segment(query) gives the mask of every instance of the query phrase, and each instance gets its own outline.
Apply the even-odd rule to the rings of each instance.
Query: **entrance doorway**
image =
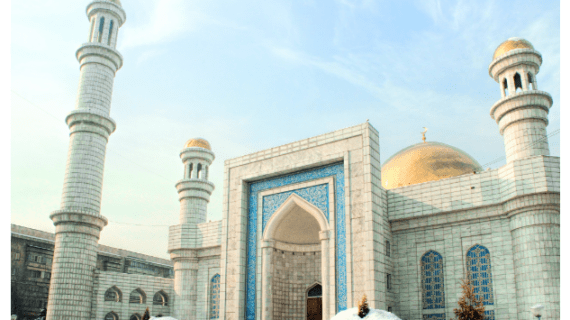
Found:
[[[309,289],[307,296],[307,320],[322,320],[322,288],[320,284],[316,284]]]

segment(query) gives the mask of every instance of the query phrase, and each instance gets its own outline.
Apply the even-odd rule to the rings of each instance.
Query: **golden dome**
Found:
[[[198,147],[206,149],[211,151],[211,147],[208,141],[202,138],[195,138],[187,141],[185,145],[185,148],[196,147]]]
[[[482,170],[478,162],[466,153],[454,147],[438,142],[426,142],[413,145],[400,151],[388,159],[381,168],[381,177],[382,185],[385,189],[389,189],[453,177]]]
[[[512,37],[514,38],[510,38],[499,45],[495,51],[493,56],[493,60],[509,51],[516,49],[520,49],[525,48],[530,49],[534,49],[534,48],[530,42],[522,38]]]

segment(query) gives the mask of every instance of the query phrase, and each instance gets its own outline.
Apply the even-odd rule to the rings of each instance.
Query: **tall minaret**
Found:
[[[106,146],[110,135],[116,128],[115,122],[109,116],[113,84],[116,71],[121,68],[123,58],[115,48],[119,29],[125,21],[126,15],[118,0],[96,0],[87,5],[86,12],[90,22],[88,41],[77,50],[76,55],[80,65],[80,76],[76,107],[66,118],[66,122],[70,129],[70,141],[60,210],[54,211],[50,216],[56,228],[55,246],[47,310],[47,320],[72,319],[90,319],[94,271],[96,267],[97,249],[100,232],[107,223],[107,219],[100,214],[101,197]]]
[[[489,73],[501,86],[502,99],[496,102],[491,109],[491,115],[497,122],[504,137],[507,160],[507,175],[501,179],[513,182],[511,187],[517,191],[502,204],[508,218],[511,236],[516,294],[517,312],[517,319],[530,319],[530,307],[539,303],[545,306],[544,319],[560,319],[560,193],[554,189],[537,192],[522,186],[555,178],[544,173],[551,173],[541,158],[530,166],[531,161],[522,161],[532,157],[550,155],[546,133],[549,109],[552,105],[552,98],[547,92],[537,90],[536,77],[543,58],[528,41],[520,38],[510,38],[498,47],[489,68]]]
[[[197,285],[198,261],[195,249],[201,245],[195,242],[198,238],[197,231],[197,224],[206,222],[207,208],[211,193],[214,189],[214,184],[208,180],[209,167],[215,157],[208,142],[204,139],[196,138],[188,141],[180,154],[184,167],[184,178],[175,184],[179,195],[180,205],[180,224],[169,227],[169,246],[168,250],[174,263],[174,280],[175,302],[173,316],[178,319],[195,319],[196,315]]]
[[[504,138],[505,150],[508,163],[516,160],[539,155],[549,155],[549,148],[546,133],[546,127],[548,123],[548,113],[552,103],[552,97],[546,92],[538,90],[536,77],[542,62],[542,55],[534,49],[531,43],[521,38],[511,38],[504,42],[496,49],[492,62],[489,67],[489,75],[500,84],[502,98],[493,105],[490,115],[498,123],[500,132]]]

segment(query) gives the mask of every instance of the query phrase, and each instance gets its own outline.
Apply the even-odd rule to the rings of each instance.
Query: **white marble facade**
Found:
[[[206,139],[190,139],[180,153],[184,173],[176,185],[180,202],[180,223],[170,227],[168,251],[174,264],[175,280],[139,275],[127,275],[111,272],[92,272],[99,233],[108,220],[99,213],[105,145],[116,124],[109,116],[114,73],[120,68],[122,57],[114,48],[119,27],[126,19],[119,0],[95,0],[88,7],[88,16],[91,22],[90,41],[77,52],[82,67],[77,109],[67,117],[71,132],[68,166],[61,209],[51,215],[56,227],[56,242],[47,319],[104,319],[112,311],[112,320],[127,319],[132,312],[127,305],[103,300],[104,291],[118,283],[123,290],[164,291],[169,298],[168,306],[153,306],[150,311],[186,320],[225,319],[305,319],[308,291],[320,286],[323,319],[329,319],[338,312],[354,306],[364,293],[372,307],[392,311],[403,319],[449,319],[460,295],[460,279],[477,275],[487,279],[479,283],[490,319],[530,319],[529,306],[539,303],[545,305],[545,319],[560,319],[560,160],[549,155],[546,135],[547,115],[553,99],[545,92],[536,90],[536,77],[543,57],[529,45],[515,48],[494,58],[489,68],[491,76],[500,84],[503,97],[492,108],[491,114],[505,140],[507,164],[499,169],[478,172],[386,190],[382,185],[378,131],[369,122],[225,161],[223,186],[218,191],[208,179],[209,167],[216,157]],[[212,192],[223,192],[223,219],[207,223],[207,206]],[[518,89],[513,76],[520,73],[527,78]],[[92,188],[83,188],[85,176],[89,177]],[[440,286],[426,288],[428,281],[436,281]],[[98,144],[83,145],[84,139],[91,139]],[[99,23],[105,23],[99,36]],[[102,99],[89,99],[94,93]],[[425,275],[428,268],[437,272]],[[92,107],[89,101],[101,101]]]

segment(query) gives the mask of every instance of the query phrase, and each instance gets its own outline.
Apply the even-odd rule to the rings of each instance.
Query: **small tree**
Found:
[[[458,303],[459,308],[453,309],[457,320],[484,320],[485,316],[485,309],[481,299],[476,297],[473,287],[468,279],[463,279],[461,285],[463,294]]]
[[[147,307],[144,314],[142,318],[142,320],[149,320],[150,318],[149,308]]]
[[[358,315],[360,318],[364,318],[369,312],[370,310],[368,306],[367,299],[366,295],[364,294],[358,305],[358,311],[359,309]]]

